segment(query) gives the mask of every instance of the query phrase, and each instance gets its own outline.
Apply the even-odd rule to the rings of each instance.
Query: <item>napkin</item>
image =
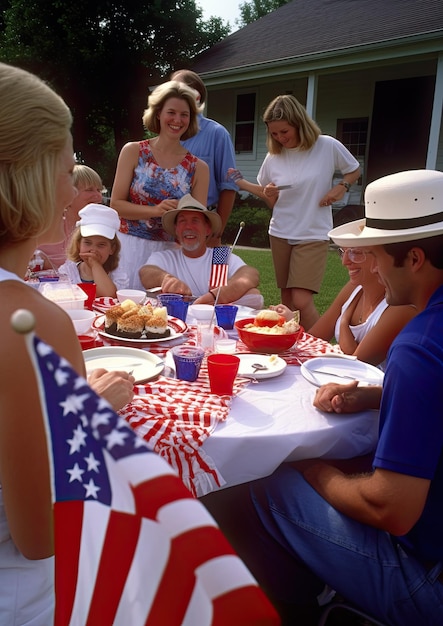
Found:
[[[209,379],[205,361],[196,382],[190,382],[172,379],[161,376],[156,380],[136,387],[136,395],[132,402],[125,406],[119,413],[149,445],[172,465],[182,479],[184,483],[197,498],[224,485],[225,481],[215,466],[214,461],[202,450],[202,444],[214,430],[219,422],[225,421],[229,413],[231,398],[227,396],[219,397],[210,393]],[[251,381],[238,377],[234,384],[234,396]]]

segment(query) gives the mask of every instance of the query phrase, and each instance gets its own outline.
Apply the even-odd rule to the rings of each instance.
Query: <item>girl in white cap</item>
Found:
[[[67,275],[69,282],[75,284],[92,283],[96,284],[96,297],[116,297],[116,290],[127,286],[126,274],[118,268],[121,245],[117,233],[121,222],[116,211],[102,204],[89,204],[79,211],[80,219],[68,245],[68,259],[59,269],[59,273]]]

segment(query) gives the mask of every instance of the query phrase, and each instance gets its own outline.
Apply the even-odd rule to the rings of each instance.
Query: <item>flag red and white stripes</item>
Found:
[[[226,246],[213,247],[211,274],[209,284],[209,289],[214,289],[226,285],[228,281],[228,264],[230,253],[230,248]]]

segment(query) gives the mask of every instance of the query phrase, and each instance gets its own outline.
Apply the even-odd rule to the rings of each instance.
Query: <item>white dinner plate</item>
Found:
[[[174,340],[180,337],[187,331],[187,327],[186,323],[179,319],[168,315],[168,326],[170,330],[170,336],[166,337],[150,339],[130,339],[106,333],[104,329],[105,316],[103,315],[98,317],[92,322],[92,327],[103,337],[113,341],[123,343],[135,347],[142,347],[145,345],[155,343],[161,343]]]
[[[270,378],[278,376],[283,373],[287,366],[287,363],[281,358],[275,355],[250,354],[236,353],[240,360],[240,363],[238,373],[239,376],[251,377],[258,380]],[[265,370],[254,370],[253,365],[256,363],[268,368]]]
[[[116,346],[94,348],[83,351],[83,357],[85,362],[86,370],[88,375],[95,369],[103,368],[109,371],[117,370],[122,371],[131,372],[135,379],[135,383],[141,383],[152,379],[159,375],[164,369],[164,361],[157,356],[151,353],[136,348]]]
[[[358,360],[349,360],[339,357],[329,356],[327,357],[317,357],[308,360],[301,365],[301,372],[305,379],[316,386],[320,386],[327,383],[332,382],[340,384],[345,384],[357,379],[361,384],[370,385],[377,385],[382,384],[384,375],[382,371],[374,366]]]

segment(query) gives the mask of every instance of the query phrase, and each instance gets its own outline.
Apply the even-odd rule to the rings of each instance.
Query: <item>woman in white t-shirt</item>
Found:
[[[281,291],[281,302],[291,309],[300,311],[302,325],[306,328],[311,327],[319,317],[312,296],[319,291],[326,266],[329,243],[328,233],[332,228],[332,203],[341,199],[360,175],[359,163],[345,147],[333,137],[322,135],[319,127],[293,95],[282,95],[275,98],[268,106],[263,116],[267,129],[267,143],[268,151],[257,177],[258,185],[245,181],[238,170],[228,171],[228,177],[236,182],[239,188],[262,198],[273,211],[269,227],[270,241],[277,284]],[[335,171],[340,171],[344,179],[331,188]]]

